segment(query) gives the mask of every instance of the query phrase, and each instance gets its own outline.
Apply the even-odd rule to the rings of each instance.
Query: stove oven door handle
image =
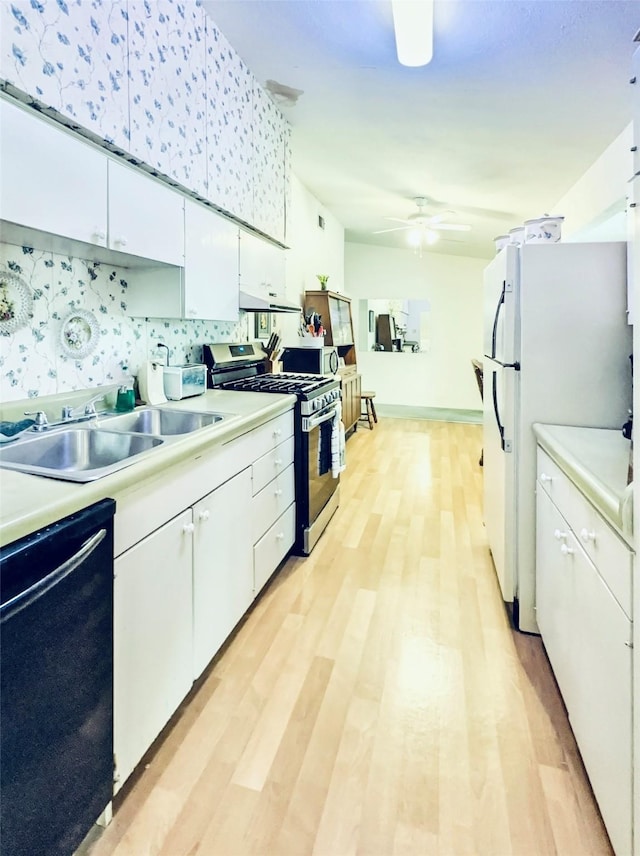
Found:
[[[320,424],[334,418],[336,413],[337,408],[334,406],[327,411],[323,411],[308,417],[303,417],[303,431],[307,433],[311,431]]]

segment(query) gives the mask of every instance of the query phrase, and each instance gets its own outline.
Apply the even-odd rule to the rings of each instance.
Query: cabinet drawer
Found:
[[[253,492],[254,496],[264,488],[269,482],[282,473],[287,467],[293,463],[294,455],[294,438],[290,437],[254,462],[252,468]]]
[[[254,547],[254,586],[256,594],[261,590],[294,543],[295,535],[295,503],[294,502],[264,535]]]
[[[617,600],[628,616],[631,616],[632,602],[632,557],[629,549],[586,498],[551,458],[542,450],[538,448],[538,480],[540,485],[551,498],[566,520],[578,540]]]
[[[291,463],[285,471],[271,481],[258,493],[253,497],[252,506],[252,516],[253,538],[252,543],[256,543],[266,531],[295,500],[295,488],[294,467]]]
[[[232,440],[223,446],[227,450],[232,450],[234,455],[239,456],[250,461],[255,461],[263,455],[272,450],[279,444],[289,437],[293,435],[293,409],[280,415],[266,423]]]

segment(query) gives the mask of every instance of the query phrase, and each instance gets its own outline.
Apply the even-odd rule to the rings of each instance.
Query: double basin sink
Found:
[[[227,414],[179,410],[162,407],[146,407],[132,412],[115,415],[100,415],[89,422],[53,427],[39,433],[28,434],[8,445],[0,447],[0,466],[27,473],[78,482],[88,482],[116,472],[134,462],[138,455],[185,435],[223,421]]]

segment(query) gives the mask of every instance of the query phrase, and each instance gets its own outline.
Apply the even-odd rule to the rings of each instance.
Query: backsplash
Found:
[[[0,335],[0,401],[5,402],[115,383],[137,373],[142,363],[151,358],[164,362],[166,351],[156,348],[158,341],[169,345],[170,364],[202,362],[202,344],[214,341],[246,341],[249,337],[249,316],[242,313],[238,323],[173,319],[132,318],[127,315],[127,269],[19,246],[0,243],[0,269],[13,271],[26,283],[33,297],[33,316],[29,323],[12,333]],[[64,352],[61,341],[63,321],[74,310],[90,311],[98,322],[95,347],[85,359],[75,359]]]

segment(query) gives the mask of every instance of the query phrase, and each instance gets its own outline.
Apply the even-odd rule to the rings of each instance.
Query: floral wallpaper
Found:
[[[207,148],[208,194],[212,202],[214,198],[225,200],[225,205],[231,213],[250,224],[254,218],[252,145],[253,135],[252,94],[251,74],[224,36],[212,23],[208,22],[206,44],[207,108]]]
[[[130,318],[127,314],[127,269],[37,250],[27,246],[0,244],[0,272],[11,271],[26,285],[32,299],[32,318],[15,332],[6,332],[0,320],[0,401],[17,400],[119,382],[136,373],[147,359],[166,360],[166,350],[156,348],[158,342],[169,345],[170,364],[202,362],[202,344],[214,341],[245,341],[254,334],[249,329],[250,316],[243,315],[238,323],[207,321]],[[81,360],[70,356],[63,340],[63,324],[75,312],[89,312],[98,321],[91,352]],[[5,305],[8,298],[4,293],[1,303]]]
[[[127,7],[129,23],[129,38],[130,152],[143,161],[177,180],[186,187],[204,196],[207,192],[205,125],[206,113],[205,30],[204,12],[199,5],[168,0],[129,0]]]
[[[0,3],[0,74],[20,98],[32,98],[56,111],[59,116],[137,158],[192,193],[200,195],[236,217],[280,241],[285,241],[285,210],[288,186],[290,130],[285,118],[196,0],[5,0]]]
[[[101,136],[106,140],[127,149],[129,134],[128,47],[128,17],[126,0],[55,0],[4,0],[0,4],[0,32],[2,52],[2,76],[12,84]]]

